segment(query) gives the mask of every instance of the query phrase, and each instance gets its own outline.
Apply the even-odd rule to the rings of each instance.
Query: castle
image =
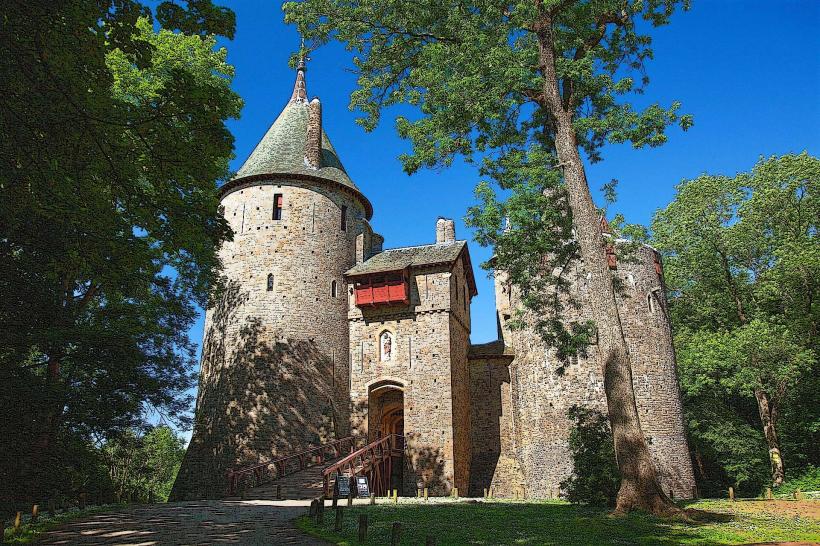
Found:
[[[406,456],[395,486],[413,493],[420,484],[441,495],[455,487],[473,496],[492,486],[497,496],[510,496],[523,489],[529,496],[554,498],[572,470],[567,409],[577,404],[607,412],[602,378],[593,344],[586,355],[561,362],[533,331],[509,328],[509,320],[520,304],[520,295],[500,271],[494,276],[500,340],[472,346],[470,304],[477,291],[467,242],[456,240],[454,221],[440,218],[435,224],[435,243],[384,250],[384,238],[371,229],[372,205],[348,176],[322,126],[322,107],[318,99],[307,100],[304,63],[300,63],[291,99],[233,179],[221,188],[221,205],[235,235],[219,249],[227,284],[218,302],[207,311],[193,435],[171,495],[174,500],[222,497],[228,469],[298,451],[349,434],[368,441],[393,432],[406,437]],[[665,490],[678,498],[692,497],[694,481],[687,445],[659,255],[646,245],[638,250],[638,258],[620,263],[613,250],[609,264],[625,288],[618,301],[633,365],[633,379],[642,427]],[[567,320],[590,320],[586,274],[579,263],[563,274],[572,280],[571,294],[580,304]]]

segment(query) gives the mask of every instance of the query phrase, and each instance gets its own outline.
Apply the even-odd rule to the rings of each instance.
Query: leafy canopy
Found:
[[[653,244],[663,253],[686,412],[695,445],[716,461],[724,461],[728,480],[761,482],[759,460],[765,460],[765,448],[754,398],[756,388],[767,393],[779,416],[786,461],[798,467],[816,461],[820,415],[818,411],[818,324],[820,309],[816,303],[820,276],[820,246],[817,241],[820,212],[820,160],[805,153],[761,159],[751,171],[733,177],[704,175],[679,184],[674,202],[656,214],[652,224]],[[737,423],[734,431],[728,429],[729,423]]]
[[[412,114],[397,114],[396,131],[411,143],[411,152],[400,157],[408,174],[424,167],[449,166],[458,156],[477,165],[484,180],[476,190],[479,203],[468,212],[467,223],[477,229],[477,242],[495,247],[494,261],[484,267],[503,269],[523,293],[524,306],[540,317],[535,328],[563,354],[573,354],[586,344],[592,332],[590,324],[562,325],[560,296],[566,283],[553,271],[561,271],[578,252],[571,238],[571,223],[555,151],[555,114],[547,108],[543,94],[545,75],[540,65],[536,32],[540,6],[554,14],[553,36],[563,107],[572,117],[577,143],[593,162],[601,159],[601,148],[607,143],[631,142],[636,148],[664,144],[667,126],[677,124],[686,130],[692,123],[691,116],[679,114],[680,104],[636,106],[634,99],[649,84],[644,65],[652,56],[649,28],[666,24],[677,7],[689,4],[673,0],[625,1],[464,2],[424,0],[410,3],[399,0],[310,0],[284,4],[286,21],[297,25],[301,33],[317,47],[330,40],[339,40],[351,51],[359,82],[349,106],[362,113],[359,123],[368,131],[377,126],[385,109],[402,104],[413,106]]]
[[[242,100],[229,88],[233,70],[211,32],[233,35],[233,13],[206,0],[158,4],[155,22],[148,7],[131,0],[56,3],[11,1],[0,7],[4,56],[0,60],[0,126],[5,137],[0,145],[0,283],[0,362],[4,377],[0,391],[0,432],[15,450],[2,464],[26,465],[27,455],[46,452],[31,445],[65,427],[85,434],[101,434],[138,424],[147,406],[171,418],[183,418],[189,402],[183,394],[191,385],[194,348],[186,333],[196,317],[194,303],[206,304],[210,288],[218,284],[219,265],[215,250],[232,232],[218,213],[217,182],[226,179],[234,141],[224,122],[239,115]],[[16,477],[38,469],[32,468],[1,469]]]

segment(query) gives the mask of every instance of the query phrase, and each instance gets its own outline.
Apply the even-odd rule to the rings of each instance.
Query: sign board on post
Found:
[[[350,489],[350,485],[349,478],[338,473],[336,473],[335,480],[335,485],[337,492],[338,498],[345,498],[349,495]]]
[[[357,496],[361,498],[369,498],[370,496],[369,485],[367,476],[357,476],[356,479]]]

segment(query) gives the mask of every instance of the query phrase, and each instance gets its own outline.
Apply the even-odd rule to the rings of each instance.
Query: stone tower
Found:
[[[350,330],[352,429],[354,434],[372,441],[386,434],[403,434],[406,441],[404,467],[392,477],[392,486],[408,493],[427,487],[432,495],[444,495],[455,487],[466,494],[469,485],[470,459],[470,388],[468,366],[469,339],[471,326],[470,302],[477,293],[467,242],[456,240],[454,220],[440,218],[436,223],[436,243],[383,250],[358,263],[345,274],[351,286],[348,316]]]
[[[308,101],[305,80],[305,64],[299,65],[291,98],[234,178],[221,188],[221,205],[234,233],[234,240],[225,242],[218,252],[223,264],[226,287],[216,304],[207,311],[193,436],[171,495],[172,499],[215,498],[224,493],[228,468],[293,452],[349,432],[349,377],[347,295],[344,273],[356,263],[357,235],[370,231],[371,204],[350,179],[322,127],[321,103],[316,99]]]
[[[566,412],[574,404],[607,413],[603,380],[594,344],[588,347],[588,355],[560,361],[534,330],[509,328],[509,322],[521,305],[518,290],[507,281],[503,272],[496,271],[496,299],[500,332],[508,352],[515,356],[492,367],[498,380],[494,387],[506,393],[499,401],[498,414],[502,416],[500,450],[495,456],[499,461],[512,460],[515,464],[499,465],[491,482],[500,489],[508,489],[516,483],[525,484],[532,496],[556,498],[560,483],[572,473],[573,465],[567,441],[572,427]],[[622,288],[618,295],[619,310],[632,363],[633,382],[641,425],[655,463],[663,489],[677,498],[692,498],[695,482],[687,442],[660,256],[653,248],[643,245],[627,253],[620,241],[608,249],[609,266]],[[566,305],[561,318],[567,322],[592,320],[587,274],[581,261],[577,260],[561,273],[571,283],[569,293],[578,306]]]

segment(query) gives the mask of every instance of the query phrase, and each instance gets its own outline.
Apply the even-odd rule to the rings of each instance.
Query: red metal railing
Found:
[[[320,446],[274,460],[256,464],[228,471],[228,495],[233,496],[243,487],[254,487],[302,470],[310,466],[324,464],[329,452],[332,458],[338,458],[346,451],[354,452],[356,440],[352,435]]]
[[[403,456],[405,445],[404,436],[394,434],[390,434],[363,447],[326,468],[323,472],[324,496],[330,496],[330,478],[335,473],[349,477],[357,475],[366,475],[369,479],[371,493],[382,495],[386,493],[390,487],[390,478],[393,466],[393,458]]]

